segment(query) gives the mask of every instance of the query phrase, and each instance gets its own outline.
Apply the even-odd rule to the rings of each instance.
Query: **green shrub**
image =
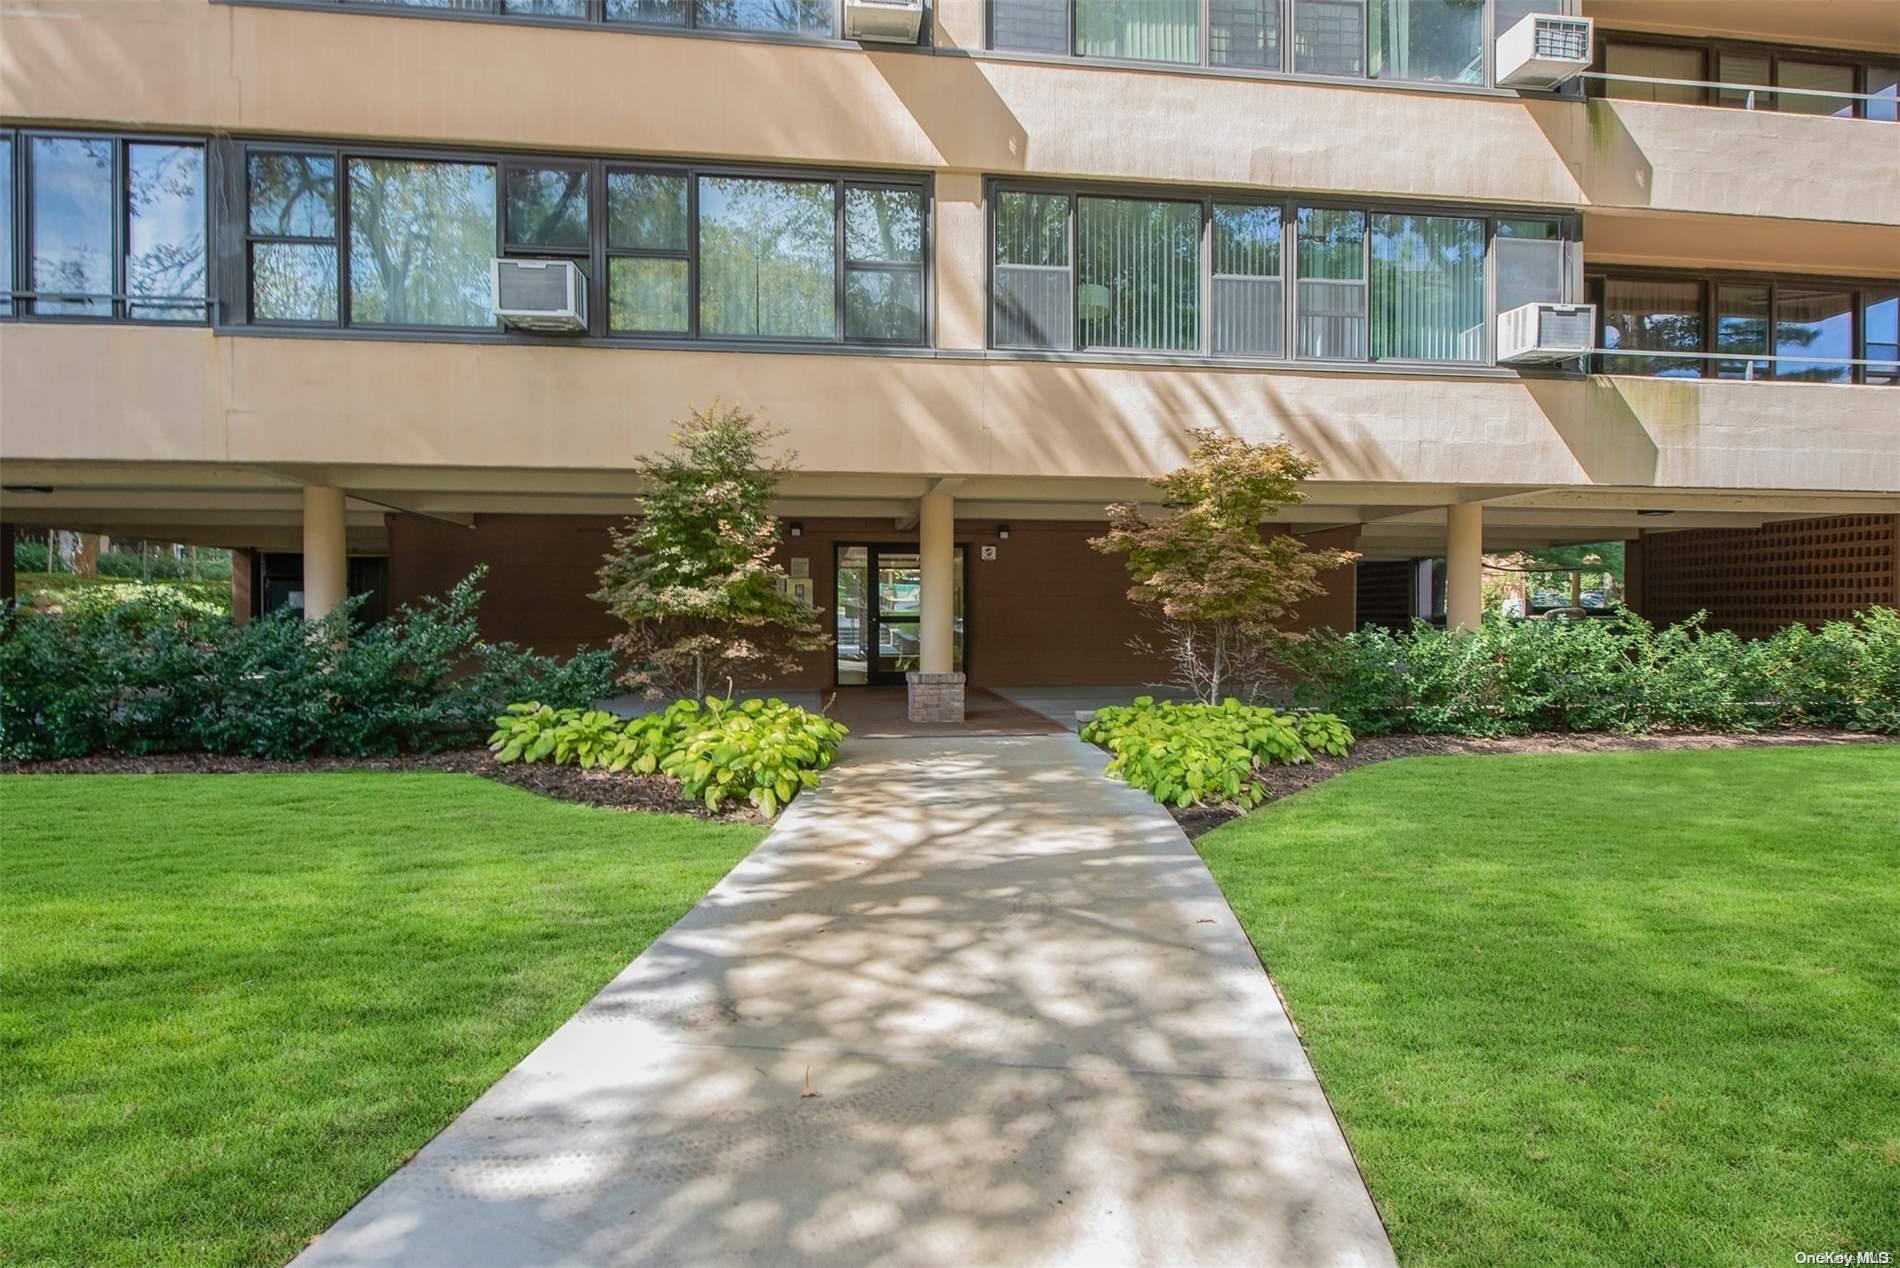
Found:
[[[1253,776],[1256,770],[1273,762],[1296,763],[1311,761],[1315,750],[1344,756],[1354,739],[1341,719],[1328,715],[1294,715],[1229,699],[1217,706],[1198,703],[1178,704],[1142,696],[1127,706],[1101,708],[1081,730],[1083,740],[1103,746],[1114,755],[1106,771],[1153,795],[1159,802],[1184,807],[1206,802],[1252,807],[1265,798],[1265,790]]]
[[[442,747],[476,740],[509,700],[540,698],[560,707],[586,706],[612,690],[613,667],[608,652],[583,652],[564,662],[479,638],[475,615],[481,596],[478,571],[440,599],[429,599],[367,629],[351,631],[356,599],[316,623],[280,612],[240,626],[183,596],[146,586],[133,603],[86,602],[55,615],[26,612],[7,604],[0,614],[0,758],[14,761],[74,757],[105,751],[141,753],[199,751],[292,761],[314,753],[363,755]]]
[[[1767,639],[1754,641],[1706,628],[1703,615],[1660,629],[1629,612],[1610,620],[1526,621],[1489,617],[1477,631],[1446,631],[1421,622],[1398,634],[1374,627],[1344,635],[1326,632],[1284,641],[1280,653],[1296,702],[1337,713],[1357,734],[1424,733],[1494,736],[1544,731],[1645,732],[1659,728],[1735,731],[1787,725],[1811,725],[1900,734],[1900,613],[1877,608],[1814,630],[1794,625]]]
[[[646,774],[660,772],[680,782],[683,793],[717,812],[730,800],[744,799],[770,817],[805,789],[818,786],[820,771],[829,766],[847,729],[840,723],[777,699],[734,701],[711,697],[703,701],[679,700],[661,712],[625,721],[598,710],[555,709],[537,702],[512,704],[497,720],[489,745],[501,762],[544,760]]]

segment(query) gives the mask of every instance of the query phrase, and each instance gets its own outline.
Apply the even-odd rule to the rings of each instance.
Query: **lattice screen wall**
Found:
[[[1875,605],[1900,607],[1900,516],[1858,515],[1791,521],[1752,530],[1708,529],[1648,535],[1643,540],[1643,616],[1657,623],[1676,622],[1706,608],[1712,625],[1750,637],[1765,636],[1786,625],[1799,622],[1813,625]]]

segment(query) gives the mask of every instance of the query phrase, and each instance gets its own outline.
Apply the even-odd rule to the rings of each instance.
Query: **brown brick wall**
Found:
[[[1858,515],[1790,521],[1752,530],[1711,529],[1648,534],[1642,539],[1639,612],[1654,623],[1672,623],[1706,609],[1710,625],[1751,637],[1765,636],[1793,622],[1813,625],[1871,607],[1900,605],[1900,516]]]
[[[1087,539],[1103,531],[1099,523],[1013,522],[1009,540],[999,539],[995,521],[958,521],[956,539],[967,551],[968,675],[972,686],[1134,683],[1154,678],[1158,666],[1129,647],[1130,638],[1152,632],[1152,622],[1126,598],[1128,582],[1123,560],[1090,550]],[[612,519],[580,516],[481,516],[473,529],[410,515],[389,518],[391,603],[412,603],[424,595],[439,594],[482,562],[489,567],[480,622],[484,636],[563,654],[582,643],[602,647],[617,629],[601,605],[590,598]],[[779,562],[804,558],[826,621],[836,601],[835,547],[842,543],[910,543],[916,530],[896,530],[891,519],[800,520],[801,537],[785,539]],[[1301,624],[1351,629],[1354,617],[1353,568],[1341,570],[1342,584],[1303,607]],[[836,681],[830,654],[814,654],[782,686],[826,689]],[[1349,528],[1310,535],[1314,546],[1351,547],[1357,534]],[[997,559],[980,559],[983,544],[997,547]]]

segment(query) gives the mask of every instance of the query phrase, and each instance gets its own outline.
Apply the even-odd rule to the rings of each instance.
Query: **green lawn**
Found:
[[[1224,826],[1197,843],[1284,993],[1405,1265],[1752,1265],[1793,1263],[1796,1251],[1900,1250],[1900,747],[1413,759],[1364,768]]]
[[[0,1262],[10,1265],[279,1265],[289,1258],[498,1078],[689,907],[762,837],[763,829],[668,816],[621,814],[559,803],[468,775],[344,773],[334,775],[0,777]]]

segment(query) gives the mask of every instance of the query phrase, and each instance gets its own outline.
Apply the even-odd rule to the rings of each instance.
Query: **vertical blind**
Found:
[[[1366,216],[1360,211],[1301,207],[1297,213],[1298,324],[1297,354],[1308,357],[1359,359],[1366,355],[1365,234]]]
[[[1069,244],[1069,199],[1067,195],[1005,191],[998,193],[995,217],[994,338],[998,347],[1069,349],[1072,342],[1072,295]]]
[[[1078,199],[1078,245],[1080,269],[1077,305],[1081,321],[1082,346],[1190,352],[1199,348],[1200,307],[1199,282],[1200,204],[1087,197]]]
[[[1088,56],[1187,63],[1200,62],[1199,16],[1201,0],[1076,0],[1076,54]]]
[[[1486,354],[1485,221],[1480,218],[1379,214],[1372,216],[1371,265],[1372,357],[1443,361],[1482,361]]]

